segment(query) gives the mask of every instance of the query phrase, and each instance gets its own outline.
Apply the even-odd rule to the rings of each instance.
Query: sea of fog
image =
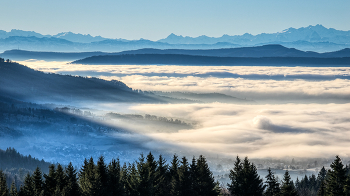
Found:
[[[148,129],[140,126],[124,125],[137,134],[131,135],[119,135],[115,133],[114,137],[128,137],[150,149],[187,154],[194,152],[215,156],[225,157],[246,156],[253,159],[293,157],[304,158],[331,158],[337,155],[348,159],[350,155],[350,67],[260,67],[238,66],[233,67],[223,66],[204,66],[108,65],[76,65],[65,62],[25,61],[20,63],[41,71],[75,75],[96,77],[108,80],[120,80],[133,89],[139,89],[145,91],[161,91],[168,92],[172,91],[206,93],[221,93],[243,99],[252,100],[251,104],[206,103],[186,104],[129,104],[107,103],[83,104],[79,107],[87,107],[104,112],[119,112],[137,114],[148,114],[175,118],[195,122],[193,128],[174,131],[163,131]]]
[[[20,63],[45,72],[51,72],[74,75],[97,77],[108,80],[119,80],[125,83],[130,87],[134,89],[140,89],[146,91],[166,91],[197,92],[201,93],[214,92],[222,93],[236,97],[250,99],[258,103],[272,103],[270,104],[282,103],[348,103],[350,99],[350,67],[282,67],[226,66],[160,66],[152,65],[148,66],[130,65],[85,65],[67,64],[67,62],[25,61]]]

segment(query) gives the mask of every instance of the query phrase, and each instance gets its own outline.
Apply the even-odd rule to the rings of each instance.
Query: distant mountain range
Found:
[[[74,42],[69,41],[64,39],[51,37],[44,37],[40,38],[32,36],[30,37],[17,36],[14,36],[3,39],[0,39],[0,51],[4,51],[14,49],[37,51],[69,52],[93,52],[97,51],[110,52],[119,52],[127,50],[132,50],[146,48],[171,49],[207,49],[230,48],[239,47],[240,45],[229,43],[205,44],[185,44],[177,45],[160,42],[156,42],[148,40],[139,40],[125,41],[109,39],[97,42],[86,43]],[[345,48],[342,46],[338,46],[335,48]]]
[[[73,42],[85,43],[89,43],[98,41],[102,41],[107,39],[109,38],[104,38],[100,36],[92,36],[89,34],[85,35],[81,34],[77,34],[70,32],[65,32],[59,33],[55,35],[43,35],[39,33],[32,31],[26,31],[14,29],[13,29],[9,32],[5,32],[7,31],[0,30],[0,39],[4,39],[15,36],[16,37],[25,37],[50,38],[58,38]]]
[[[268,34],[264,33],[256,35],[252,35],[247,33],[243,35],[225,35],[216,38],[203,35],[198,37],[184,37],[179,35],[171,34],[166,38],[156,41],[152,41],[143,39],[137,40],[113,39],[106,38],[99,36],[86,35],[69,32],[60,33],[55,35],[45,35],[32,31],[12,30],[8,32],[0,30],[0,51],[15,49],[38,51],[74,52],[91,52],[95,51],[112,52],[118,52],[126,50],[132,50],[145,48],[168,49],[208,49],[233,48],[247,46],[259,46],[269,44],[279,44],[290,48],[294,48],[305,51],[326,52],[339,50],[350,47],[350,31],[343,31],[330,28],[326,28],[321,25],[315,25],[296,29],[292,27],[281,32]]]
[[[252,45],[264,43],[287,42],[307,41],[308,42],[330,42],[338,44],[350,43],[350,31],[342,31],[331,28],[326,28],[322,25],[310,26],[296,29],[294,28],[290,28],[280,32],[268,34],[264,33],[256,35],[254,35],[247,33],[243,35],[236,35],[232,36],[228,35],[224,35],[221,37],[210,37],[203,35],[195,38],[186,36],[187,37],[179,36],[174,34],[170,34],[167,38],[159,40],[158,41],[167,43],[172,44],[211,44],[221,42],[225,42],[238,44],[243,45]]]
[[[287,48],[281,45],[263,45],[265,46],[247,47],[236,48],[222,49],[208,49],[196,50],[174,49],[148,49],[130,50],[117,53],[95,52],[76,52],[72,53],[56,52],[38,52],[34,51],[14,50],[5,51],[4,53],[0,54],[0,56],[6,59],[10,59],[18,61],[33,59],[49,61],[73,61],[93,56],[108,55],[140,54],[167,54],[188,55],[201,56],[224,57],[250,57],[254,58],[265,57],[304,57],[327,58],[333,58],[350,57],[350,49],[348,48],[333,52],[320,53],[314,52],[306,52],[302,51],[292,48]]]

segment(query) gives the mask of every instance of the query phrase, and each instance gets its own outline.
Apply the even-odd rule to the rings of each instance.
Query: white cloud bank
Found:
[[[231,67],[227,66],[157,66],[153,65],[149,66],[129,65],[84,65],[66,64],[66,62],[26,61],[21,63],[30,67],[44,71],[76,75],[93,76],[108,80],[119,80],[125,83],[131,88],[149,91],[171,91],[194,92],[206,93],[211,92],[218,92],[234,96],[240,98],[245,98],[261,102],[268,101],[268,103],[302,102],[327,103],[348,103],[350,99],[350,67],[254,67],[246,66],[242,67],[238,66]],[[287,76],[292,76],[290,80],[276,79],[269,79],[270,76]],[[234,74],[235,77],[226,76],[219,77],[226,74]],[[217,76],[210,77],[210,74]]]
[[[181,104],[171,105],[167,104],[161,105],[149,105],[149,104],[133,106],[130,109],[135,112],[140,113],[148,113],[160,116],[170,116],[193,120],[199,123],[197,127],[193,129],[169,133],[161,133],[150,130],[145,135],[155,140],[147,144],[150,146],[157,147],[157,141],[171,145],[178,145],[183,147],[182,150],[191,149],[196,149],[203,152],[233,156],[238,154],[256,158],[271,157],[283,157],[287,156],[302,157],[329,157],[337,154],[348,157],[350,156],[350,104],[294,104],[272,105],[242,105],[213,103],[211,104]]]
[[[140,105],[128,106],[128,110],[134,113],[145,113],[159,116],[174,117],[198,122],[198,126],[193,129],[174,132],[157,132],[153,130],[139,130],[147,139],[145,146],[157,149],[164,149],[178,147],[176,150],[188,151],[188,149],[196,149],[203,152],[233,156],[238,155],[257,158],[294,156],[299,157],[332,157],[337,154],[342,156],[350,157],[350,79],[342,79],[341,76],[349,76],[350,68],[276,67],[210,67],[188,66],[122,66],[106,65],[94,66],[63,64],[59,62],[22,62],[28,66],[45,71],[60,73],[67,73],[87,76],[91,74],[108,80],[115,79],[122,81],[132,88],[144,90],[165,91],[212,92],[220,92],[238,97],[256,100],[258,104],[250,105],[242,105],[215,103],[209,104],[175,104]],[[279,75],[310,76],[311,79],[274,80],[268,79],[231,77],[202,77],[197,74],[213,73],[211,72],[236,74],[247,76],[257,74],[268,76]],[[285,104],[299,100],[306,100],[306,104]],[[168,76],[172,73],[183,74],[183,76]],[[324,104],[314,104],[320,100],[326,100]],[[262,100],[272,100],[272,104],[267,104]],[[329,79],[329,76],[337,76],[339,79]],[[112,107],[117,113],[118,107]],[[319,79],[313,81],[312,76]]]

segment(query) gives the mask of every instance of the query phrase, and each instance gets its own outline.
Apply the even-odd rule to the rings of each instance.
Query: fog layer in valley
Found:
[[[281,103],[348,103],[350,99],[350,68],[324,67],[264,67],[236,66],[232,67],[224,66],[149,66],[96,65],[74,65],[63,62],[26,61],[20,63],[42,71],[85,76],[92,76],[110,80],[115,79],[123,82],[133,89],[140,89],[144,91],[167,91],[196,92],[200,93],[217,92],[233,96],[239,98],[253,100],[257,103],[268,103],[272,104]]]
[[[329,157],[337,154],[348,157],[350,155],[350,151],[347,147],[349,143],[350,128],[350,87],[349,76],[350,68],[287,67],[252,67],[164,66],[118,66],[106,65],[100,66],[72,65],[65,62],[49,62],[27,61],[21,63],[46,72],[99,77],[107,80],[116,79],[126,83],[130,88],[146,91],[173,91],[206,93],[211,92],[218,92],[245,99],[254,100],[253,104],[246,104],[242,105],[221,103],[187,104],[151,104],[129,105],[124,111],[136,114],[148,114],[189,120],[197,123],[193,128],[176,131],[161,131],[137,125],[133,128],[132,124],[125,125],[131,130],[141,133],[140,141],[145,134],[148,141],[140,142],[145,146],[151,149],[176,151],[180,149],[184,151],[195,149],[202,153],[218,154],[231,156],[240,155],[254,158],[275,157]],[[88,106],[105,111],[118,112],[118,106],[113,103],[88,105]],[[278,78],[279,74],[285,77]],[[179,147],[174,150],[174,145]]]

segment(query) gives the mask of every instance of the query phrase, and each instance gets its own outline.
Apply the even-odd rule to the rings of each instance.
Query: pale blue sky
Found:
[[[290,27],[298,28],[312,25],[321,24],[328,28],[332,27],[341,30],[350,30],[350,0],[215,0],[107,0],[0,0],[0,29],[8,31],[12,29],[17,29],[34,31],[44,34],[55,34],[62,32],[70,31],[77,33],[96,35],[112,38],[137,39],[142,38],[154,40],[164,38],[171,33],[187,36],[197,36],[204,35],[218,37],[224,34],[233,35],[239,35],[247,32],[253,34],[278,32]]]

